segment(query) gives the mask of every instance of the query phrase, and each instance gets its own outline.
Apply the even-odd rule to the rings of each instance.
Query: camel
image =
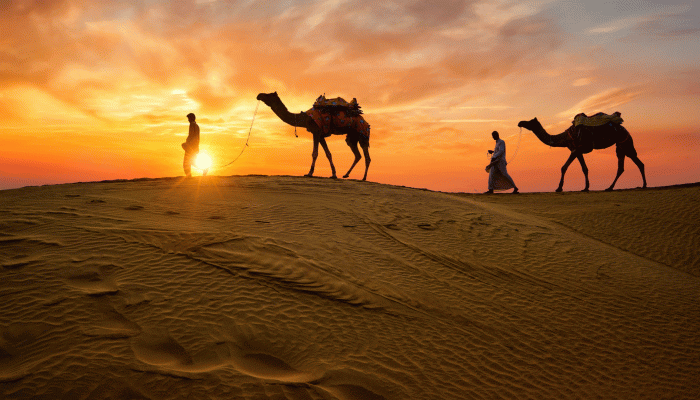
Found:
[[[348,178],[353,169],[362,157],[358,148],[358,142],[362,148],[365,158],[365,171],[362,180],[366,181],[368,169],[371,161],[369,153],[369,139],[365,137],[352,127],[335,127],[326,133],[314,120],[310,115],[305,112],[301,112],[296,114],[290,113],[287,108],[282,102],[276,92],[266,94],[261,92],[256,98],[270,107],[275,114],[284,122],[292,126],[304,128],[312,133],[314,142],[312,156],[312,161],[309,173],[305,175],[309,177],[313,176],[316,161],[318,154],[318,146],[320,143],[330,163],[332,174],[331,178],[337,178],[335,167],[332,160],[332,156],[327,144],[325,138],[333,134],[338,135],[346,134],[346,142],[351,149],[355,157],[353,164],[342,178]]]
[[[536,117],[529,121],[521,121],[517,125],[531,131],[544,143],[552,147],[567,147],[571,152],[570,156],[561,169],[561,178],[556,192],[563,191],[564,176],[570,164],[576,159],[580,162],[585,178],[585,185],[584,192],[589,191],[588,169],[582,156],[594,150],[603,149],[616,145],[616,152],[618,159],[618,168],[616,177],[606,191],[612,191],[617,181],[624,170],[624,160],[627,156],[636,164],[640,171],[643,179],[643,184],[642,188],[646,188],[647,184],[645,174],[644,165],[637,156],[632,137],[622,125],[610,123],[600,126],[572,126],[562,133],[555,135],[548,134]]]

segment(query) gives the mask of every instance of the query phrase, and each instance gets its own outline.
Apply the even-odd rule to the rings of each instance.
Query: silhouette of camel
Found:
[[[517,125],[531,131],[544,143],[552,147],[567,147],[572,153],[561,169],[561,179],[556,192],[562,192],[565,173],[574,159],[579,159],[585,178],[585,191],[589,191],[588,169],[582,156],[596,149],[604,149],[616,144],[616,152],[618,159],[618,168],[616,177],[606,191],[612,191],[617,181],[624,170],[624,160],[627,155],[638,167],[643,179],[643,188],[647,187],[644,165],[637,156],[632,137],[622,125],[610,123],[600,126],[572,126],[562,133],[555,135],[549,135],[536,118],[529,121],[521,121]]]
[[[277,116],[284,122],[292,126],[304,128],[313,134],[314,145],[312,155],[312,162],[309,173],[304,176],[313,176],[316,161],[318,154],[318,145],[321,144],[330,163],[332,174],[331,178],[336,178],[336,171],[332,160],[332,156],[325,140],[325,138],[333,134],[339,135],[346,134],[346,142],[355,156],[355,160],[343,178],[347,178],[355,166],[362,157],[358,148],[358,141],[362,148],[365,158],[366,169],[362,180],[366,181],[368,169],[371,161],[369,153],[369,139],[360,138],[360,133],[355,129],[351,127],[334,127],[329,133],[324,133],[323,129],[316,123],[312,117],[305,112],[294,114],[289,112],[287,108],[282,102],[276,92],[267,94],[263,93],[258,94],[257,99],[268,105]]]

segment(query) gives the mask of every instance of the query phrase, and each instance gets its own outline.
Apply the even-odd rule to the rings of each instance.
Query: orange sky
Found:
[[[524,129],[521,136],[516,122],[537,117],[553,135],[566,129],[577,112],[621,112],[646,169],[650,187],[700,181],[698,116],[700,112],[700,6],[694,1],[507,1],[503,0],[431,1],[272,1],[268,0],[112,1],[65,0],[49,1],[10,0],[0,2],[0,110],[4,119],[0,134],[0,189],[42,184],[182,175],[182,148],[188,126],[185,114],[195,112],[202,132],[201,144],[219,165],[232,161],[244,145],[259,92],[277,91],[292,112],[307,110],[319,94],[358,100],[372,129],[370,181],[447,191],[478,192],[486,191],[486,150],[495,146],[489,132],[499,130],[507,145],[510,173],[522,191],[552,191],[558,183],[560,168],[570,153],[565,149],[549,148]],[[302,175],[308,171],[312,146],[311,134],[283,124],[261,103],[252,131],[249,148],[233,166],[213,171],[215,175],[252,174]],[[611,183],[616,171],[615,149],[611,148],[587,155],[592,190],[604,189]],[[340,176],[353,159],[341,136],[328,140]],[[617,188],[640,186],[642,177],[629,160]],[[584,178],[578,163],[573,163],[567,175],[565,190],[582,190]],[[320,154],[315,174],[330,176],[328,161]],[[361,179],[364,167],[360,163],[351,177]]]

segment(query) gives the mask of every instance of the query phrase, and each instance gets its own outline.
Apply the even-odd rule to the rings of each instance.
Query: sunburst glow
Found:
[[[206,153],[204,152],[200,152],[197,157],[195,162],[195,166],[200,169],[203,170],[208,170],[212,165],[212,160],[210,156]]]

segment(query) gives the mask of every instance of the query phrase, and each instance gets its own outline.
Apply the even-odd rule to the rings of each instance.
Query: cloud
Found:
[[[697,17],[685,14],[661,14],[646,18],[640,21],[634,26],[632,37],[639,36],[648,38],[667,39],[695,36],[700,36],[700,21]]]
[[[339,95],[357,97],[370,106],[408,104],[461,88],[473,81],[496,79],[513,73],[543,57],[562,41],[555,22],[530,9],[527,13],[507,12],[497,22],[475,13],[476,6],[492,2],[450,0],[428,3],[416,0],[389,2],[331,0],[320,2],[294,1],[175,1],[164,3],[138,2],[128,6],[106,0],[91,2],[72,0],[50,2],[17,1],[0,15],[4,30],[9,33],[0,44],[0,82],[4,85],[27,84],[37,85],[57,98],[108,118],[123,116],[99,105],[106,99],[121,96],[122,101],[148,90],[157,93],[181,88],[206,111],[223,112],[261,91],[286,90],[294,96],[314,97],[331,90]],[[446,38],[444,32],[470,26],[470,33]],[[475,35],[481,39],[479,49],[472,46]],[[498,3],[500,8],[507,11],[509,6]]]
[[[638,17],[629,17],[620,19],[588,29],[586,32],[590,34],[605,34],[617,32],[626,29],[628,29],[640,23],[645,19]]]
[[[577,114],[583,112],[590,115],[597,112],[601,112],[610,113],[614,112],[616,107],[630,102],[638,98],[648,91],[640,87],[633,88],[613,88],[589,97],[581,101],[569,109],[558,114],[559,117],[571,118]]]
[[[593,81],[593,79],[591,78],[578,78],[580,79],[576,79],[572,84],[573,86],[577,87],[590,85]]]

